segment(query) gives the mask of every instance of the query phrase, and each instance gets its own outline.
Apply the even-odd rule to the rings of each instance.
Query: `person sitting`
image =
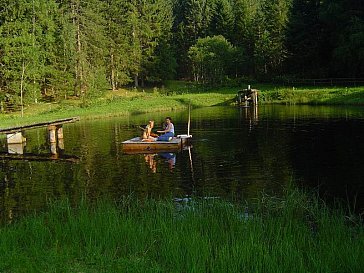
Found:
[[[154,121],[152,120],[150,120],[148,124],[143,130],[143,132],[141,138],[143,142],[151,142],[156,140],[154,139],[156,138],[152,137],[156,135],[152,133],[152,130],[154,126]]]
[[[173,138],[175,133],[174,129],[174,125],[173,125],[171,117],[166,117],[165,122],[165,129],[160,131],[157,131],[157,133],[160,133],[164,135],[162,135],[157,138],[157,141],[169,141]]]

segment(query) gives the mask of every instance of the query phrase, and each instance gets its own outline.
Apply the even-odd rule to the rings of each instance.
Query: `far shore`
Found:
[[[237,87],[222,87],[214,88],[187,82],[177,81],[172,81],[161,87],[147,88],[140,88],[120,89],[116,91],[106,91],[101,97],[95,98],[77,98],[57,99],[53,102],[28,103],[24,108],[24,117],[21,117],[20,111],[0,114],[0,122],[2,128],[38,122],[46,120],[75,116],[79,116],[83,119],[95,119],[109,117],[127,116],[132,114],[179,110],[187,109],[190,104],[194,108],[230,105],[235,105],[237,91],[247,87],[244,85]],[[259,84],[251,86],[259,90],[259,104],[311,105],[364,105],[364,86],[358,87],[297,87],[277,86],[265,84]]]

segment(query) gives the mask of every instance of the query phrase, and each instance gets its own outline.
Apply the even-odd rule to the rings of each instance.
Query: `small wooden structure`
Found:
[[[7,138],[8,152],[10,154],[23,154],[23,150],[27,139],[23,135],[25,130],[33,129],[37,128],[46,127],[48,128],[48,133],[51,151],[51,154],[57,155],[57,148],[63,150],[64,148],[64,144],[63,140],[64,138],[63,129],[63,125],[69,123],[73,123],[80,120],[79,117],[71,117],[73,118],[68,118],[51,121],[32,124],[8,128],[0,129],[0,134],[6,134]]]
[[[171,152],[177,152],[182,150],[183,146],[187,145],[189,140],[192,138],[188,135],[180,135],[175,137],[170,141],[160,141],[146,142],[142,141],[140,137],[133,138],[129,140],[122,142],[122,149],[123,153],[127,154],[148,153]]]
[[[237,96],[237,101],[238,105],[242,105],[246,107],[247,107],[250,105],[258,105],[258,90],[256,89],[251,89],[251,87],[249,84],[248,87],[249,88],[238,91]]]

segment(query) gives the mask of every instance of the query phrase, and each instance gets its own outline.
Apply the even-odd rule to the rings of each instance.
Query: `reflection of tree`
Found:
[[[213,119],[203,121],[209,129],[205,134],[194,136],[197,138],[206,138],[207,141],[200,142],[195,145],[196,158],[195,163],[196,172],[201,174],[198,187],[200,191],[210,194],[226,196],[238,195],[251,196],[256,196],[256,193],[264,190],[271,189],[276,192],[280,192],[282,187],[291,181],[292,169],[289,154],[283,147],[287,147],[290,143],[290,132],[281,128],[281,122],[271,122],[268,124],[266,120],[261,120],[259,124],[259,129],[252,128],[252,123],[257,127],[257,115],[249,112],[238,120],[238,115],[223,120]]]
[[[135,131],[131,129],[131,124],[141,124],[150,117],[143,115],[127,120],[114,119],[80,123],[65,127],[65,142],[66,152],[81,157],[80,164],[72,164],[65,162],[33,162],[4,160],[0,162],[0,208],[3,214],[12,210],[15,216],[27,210],[37,209],[45,206],[48,200],[66,197],[77,203],[83,196],[90,200],[106,196],[118,200],[124,195],[132,194],[138,198],[151,197],[182,196],[191,194],[220,196],[255,197],[257,192],[270,190],[278,194],[286,184],[290,183],[293,174],[298,175],[308,181],[316,182],[318,176],[331,186],[340,181],[362,181],[358,174],[350,171],[350,165],[359,170],[360,161],[352,161],[350,156],[360,157],[363,147],[358,138],[363,132],[354,130],[355,126],[341,125],[349,133],[350,145],[341,145],[347,135],[329,131],[326,127],[328,134],[319,136],[298,132],[303,117],[307,120],[307,116],[312,112],[310,107],[299,107],[300,111],[285,107],[269,107],[259,108],[259,122],[252,113],[240,115],[238,108],[229,107],[221,108],[195,109],[192,113],[192,132],[194,136],[192,154],[194,172],[192,177],[188,151],[177,154],[178,161],[171,174],[170,169],[170,161],[157,155],[154,159],[159,168],[153,173],[144,155],[121,155],[121,142],[135,135]],[[46,135],[46,131],[29,131],[27,147],[30,151],[37,151],[37,145],[42,144]],[[314,115],[328,117],[339,115],[331,111],[316,108]],[[185,124],[176,122],[176,129],[183,131]],[[175,115],[181,120],[187,120],[187,113]],[[335,170],[327,168],[324,163],[335,167]],[[319,133],[319,126],[311,128]],[[342,165],[334,166],[336,160]],[[329,179],[336,182],[330,185]],[[304,142],[313,146],[304,146]],[[311,136],[316,142],[310,141]]]
[[[361,136],[364,135],[363,123],[353,120],[343,120],[329,121],[321,120],[320,123],[315,122],[311,122],[309,127],[304,130],[298,130],[294,135],[294,139],[295,143],[305,143],[308,145],[297,145],[296,150],[296,156],[292,160],[295,168],[306,184],[319,189],[322,194],[330,198],[334,197],[338,197],[350,202],[352,206],[355,201],[358,209],[364,209],[364,179],[362,173],[363,165],[362,158],[364,150],[364,145]]]

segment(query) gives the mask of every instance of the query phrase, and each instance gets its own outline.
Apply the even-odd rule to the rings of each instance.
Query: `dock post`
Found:
[[[26,142],[26,138],[24,137],[23,136],[22,132],[19,132],[15,133],[7,134],[7,144],[24,144],[22,143]]]
[[[252,97],[252,101],[253,105],[257,105],[258,103],[258,98],[257,97],[258,95],[256,90],[253,90],[251,95]]]
[[[56,132],[56,128],[57,130],[56,126],[50,125],[49,127],[48,125],[49,139],[50,143],[56,143],[57,141]]]
[[[49,137],[50,147],[50,151],[52,155],[57,155],[57,135],[56,133],[57,127],[53,125],[49,125],[51,126],[48,126]]]
[[[63,139],[64,138],[63,133],[63,129],[62,125],[61,125],[57,127],[57,134],[58,140]]]
[[[7,145],[8,149],[8,154],[17,155],[23,155],[24,153],[25,143],[18,143],[16,144],[9,144]]]

